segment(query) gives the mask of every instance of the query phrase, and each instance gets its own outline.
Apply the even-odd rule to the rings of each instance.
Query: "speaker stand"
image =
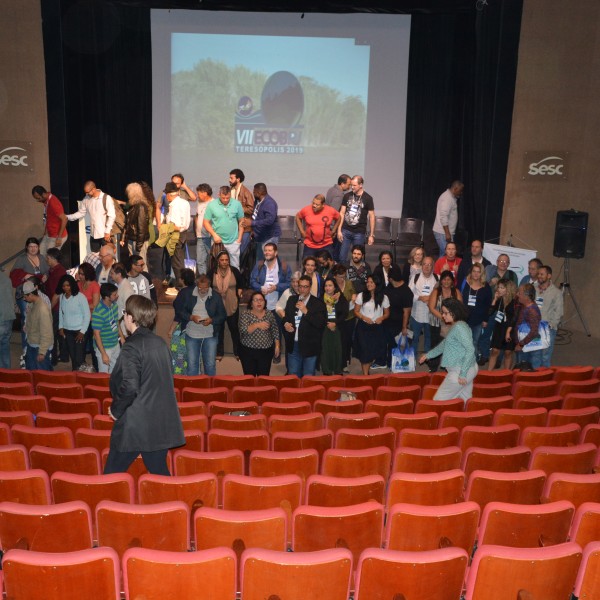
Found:
[[[565,257],[563,266],[564,280],[560,285],[563,295],[571,298],[577,314],[581,322],[588,337],[591,337],[591,333],[581,312],[575,296],[570,284],[570,259]]]

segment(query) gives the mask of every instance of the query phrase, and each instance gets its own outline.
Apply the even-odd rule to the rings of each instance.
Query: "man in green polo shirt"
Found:
[[[230,256],[230,264],[232,267],[239,268],[240,251],[240,246],[244,230],[242,223],[244,216],[243,208],[239,201],[231,198],[231,190],[229,186],[221,186],[218,198],[207,206],[204,216],[203,225],[213,239],[213,243],[222,243]]]
[[[118,294],[118,288],[113,283],[103,283],[100,287],[101,298],[92,314],[92,326],[94,338],[94,347],[98,361],[98,372],[111,373],[120,353],[119,339],[124,343],[125,339],[118,325],[119,317],[117,304]]]

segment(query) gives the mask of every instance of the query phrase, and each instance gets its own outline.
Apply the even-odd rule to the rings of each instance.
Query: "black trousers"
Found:
[[[78,342],[76,340],[76,336],[81,332],[73,330],[68,330],[64,329],[66,346],[72,365],[72,370],[76,372],[84,361],[85,353],[85,338]]]
[[[225,319],[230,332],[232,340],[233,352],[234,356],[239,356],[239,328],[238,324],[239,318],[239,309]],[[224,356],[224,339],[225,323],[223,323],[219,329],[217,349],[216,356]]]
[[[123,452],[110,448],[109,454],[107,460],[104,470],[104,474],[119,473],[127,471],[129,467],[140,454],[149,473],[153,474],[170,476],[166,461],[168,449],[153,451],[131,451]]]
[[[269,376],[271,365],[274,354],[274,347],[266,349],[253,349],[240,344],[239,348],[240,352],[240,358],[244,374],[257,376],[262,375]]]
[[[181,270],[184,268],[184,260],[185,256],[184,251],[184,245],[186,241],[187,237],[187,232],[180,232],[180,236],[178,241],[176,245],[174,253],[171,258],[171,263],[174,274],[176,281],[176,285],[181,285],[179,284]]]

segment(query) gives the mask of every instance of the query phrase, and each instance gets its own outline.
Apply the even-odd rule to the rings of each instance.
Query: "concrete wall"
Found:
[[[0,8],[0,90],[0,142],[30,142],[32,146],[25,146],[29,168],[0,167],[0,262],[24,246],[25,240],[30,235],[40,236],[43,231],[42,219],[43,208],[32,199],[31,190],[34,185],[40,184],[49,189],[49,170],[45,75],[40,0],[2,0]],[[23,156],[20,151],[11,151],[4,154]],[[51,81],[47,92],[52,93]]]
[[[594,337],[600,335],[600,323],[594,310],[600,289],[596,266],[600,255],[600,3],[597,0],[524,0],[511,143],[501,235],[503,244],[512,233],[515,245],[521,245],[516,236],[538,251],[538,256],[553,267],[555,279],[564,261],[553,256],[554,231],[557,211],[573,209],[590,213],[585,258],[571,261],[571,287]],[[559,153],[566,157],[567,178],[557,176],[539,180],[526,175],[529,158],[537,160],[541,156]],[[575,314],[573,303],[568,299],[565,305],[567,328],[582,331],[584,326]],[[527,152],[540,151],[537,159]]]

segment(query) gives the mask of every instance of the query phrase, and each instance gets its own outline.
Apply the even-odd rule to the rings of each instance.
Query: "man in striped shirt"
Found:
[[[111,373],[113,369],[120,352],[119,340],[124,343],[125,339],[118,325],[119,317],[117,304],[118,294],[118,289],[113,283],[103,283],[100,287],[101,298],[92,314],[92,326],[94,338],[94,347],[98,361],[98,372]]]

